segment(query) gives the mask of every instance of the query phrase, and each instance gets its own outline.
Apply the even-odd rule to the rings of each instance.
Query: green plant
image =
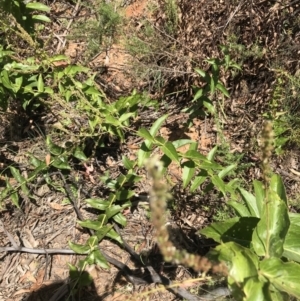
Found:
[[[194,87],[195,94],[191,105],[182,111],[189,113],[190,117],[190,121],[193,117],[205,116],[206,112],[202,109],[204,108],[211,114],[215,114],[216,110],[214,104],[213,106],[213,101],[217,94],[217,92],[220,92],[222,96],[229,97],[229,93],[223,84],[220,79],[220,73],[233,69],[241,70],[240,66],[231,60],[229,52],[227,47],[223,46],[222,45],[221,49],[225,57],[221,60],[217,59],[207,59],[206,62],[208,63],[209,67],[207,71],[197,68],[194,69],[200,76],[204,83],[202,87]]]
[[[245,204],[232,200],[226,203],[235,210],[237,217],[222,222],[214,223],[199,232],[221,244],[208,253],[207,257],[214,262],[225,262],[228,268],[228,284],[236,300],[289,300],[289,295],[300,298],[300,291],[296,281],[299,276],[300,246],[298,238],[300,215],[288,212],[287,201],[283,182],[278,175],[269,176],[269,169],[264,165],[265,179],[264,184],[258,181],[254,181],[255,196],[242,188],[238,189]],[[264,164],[268,164],[267,162],[270,157],[268,142],[264,144]],[[266,127],[264,135],[271,129]],[[272,138],[264,136],[265,141]]]
[[[90,7],[92,5],[86,1],[84,4],[87,8],[90,8],[93,13],[94,16],[85,21],[78,20],[75,25],[71,31],[69,38],[74,39],[78,39],[82,40],[86,42],[86,55],[85,59],[90,59],[96,55],[104,51],[114,43],[117,36],[119,32],[120,26],[123,22],[123,19],[119,12],[117,11],[114,3],[107,2],[102,0],[99,0]]]

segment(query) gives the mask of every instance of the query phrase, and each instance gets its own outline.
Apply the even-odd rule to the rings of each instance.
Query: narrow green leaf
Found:
[[[123,242],[121,238],[117,232],[113,229],[112,229],[107,233],[107,237],[112,239],[116,241],[122,245],[123,245]]]
[[[44,91],[44,84],[43,79],[41,73],[38,77],[38,79],[37,88],[39,93],[43,93]]]
[[[284,263],[281,259],[273,257],[274,258],[270,258],[263,260],[260,264],[260,273],[264,276],[280,291],[285,292],[297,298],[300,298],[300,288],[299,284],[300,270],[300,264],[292,262]]]
[[[216,88],[222,92],[223,94],[224,95],[229,98],[230,96],[230,95],[227,89],[219,82],[218,83],[216,86]]]
[[[68,243],[70,248],[76,253],[79,254],[86,254],[90,251],[90,247],[86,245],[82,245],[74,243],[73,243],[69,241]]]
[[[248,209],[252,216],[259,217],[260,217],[260,213],[258,208],[255,196],[254,196],[250,193],[242,188],[239,188],[239,191]]]
[[[102,222],[98,220],[94,221],[96,220],[92,220],[86,219],[88,220],[81,221],[77,221],[78,224],[82,227],[92,229],[97,231],[101,229],[102,227]]]
[[[130,160],[125,156],[122,156],[122,160],[124,167],[128,170],[134,169],[133,168],[135,164],[135,162]]]
[[[230,165],[226,167],[221,171],[218,173],[218,177],[221,179],[222,179],[226,176],[233,170],[235,169],[237,165],[235,164],[231,164],[233,165]]]
[[[166,156],[168,156],[171,160],[176,162],[179,163],[179,159],[178,154],[173,144],[169,141],[168,141],[163,144],[164,145],[159,146],[160,148]]]
[[[110,267],[104,256],[102,254],[98,248],[97,250],[93,251],[94,259],[94,263],[102,268],[107,269],[111,268]]]
[[[212,102],[208,100],[203,100],[203,105],[207,110],[210,114],[214,115],[216,112],[215,108]]]
[[[256,203],[259,214],[261,216],[263,205],[265,198],[265,192],[264,187],[261,181],[254,180],[253,184],[255,193]]]
[[[197,150],[188,150],[183,156],[183,157],[194,160],[202,160],[207,161],[207,159],[204,155],[200,154]]]
[[[250,217],[252,216],[251,213],[247,207],[243,204],[239,203],[235,201],[229,201],[227,204],[233,208],[240,217]]]
[[[185,188],[189,185],[191,180],[195,173],[195,163],[192,161],[187,161],[183,163],[182,164],[183,172],[182,174],[183,188]]]
[[[50,10],[51,10],[49,6],[43,4],[38,2],[30,2],[26,4],[26,8],[28,9],[37,10],[48,12],[50,12]]]
[[[275,174],[273,175],[272,175],[270,183],[270,188],[277,193],[277,194],[287,205],[287,199],[284,184],[280,176]]]
[[[193,101],[195,101],[202,97],[204,93],[204,90],[202,89],[198,89],[195,95],[194,96]]]
[[[226,195],[226,188],[225,184],[222,179],[219,179],[221,178],[215,175],[214,174],[211,178],[212,183],[214,184],[217,189],[223,193],[223,195]]]
[[[135,194],[135,192],[131,190],[123,189],[119,190],[116,194],[116,199],[119,200],[127,200],[134,196]]]
[[[176,149],[185,145],[192,144],[196,144],[193,140],[185,139],[181,139],[179,140],[173,141],[172,143]]]
[[[299,237],[300,233],[300,225],[295,224],[294,225],[292,221],[290,226],[284,242],[284,251],[283,256],[287,258],[292,261],[300,262],[300,241]]]
[[[124,215],[120,213],[117,214],[113,216],[113,220],[119,224],[125,227],[127,223],[127,221]]]
[[[137,135],[138,135],[143,138],[151,142],[154,142],[155,140],[154,138],[147,129],[144,128],[140,128],[137,133]]]
[[[289,219],[288,210],[286,205],[284,201],[280,199],[276,192],[269,188],[268,195],[268,199],[264,203],[260,222],[258,224],[253,234],[253,246],[255,251],[259,256],[272,257],[281,257],[283,253],[284,249],[284,241],[289,228],[290,223]]]
[[[32,18],[34,20],[42,21],[45,22],[50,23],[51,21],[52,20],[48,17],[44,15],[33,15]]]
[[[193,182],[192,183],[190,188],[190,192],[192,192],[192,193],[206,180],[207,176],[196,176]]]
[[[164,115],[155,121],[150,130],[150,134],[152,135],[153,138],[156,135],[161,126],[167,118],[168,116],[168,114]]]
[[[215,146],[209,153],[207,156],[207,158],[209,161],[213,161],[216,153],[217,151],[217,146]]]
[[[18,183],[22,184],[26,182],[25,178],[20,174],[19,170],[12,166],[9,167],[12,174],[15,179]]]
[[[197,68],[193,69],[202,77],[206,77],[206,72],[204,70]]]
[[[91,199],[86,199],[85,202],[93,208],[100,210],[106,210],[110,204],[110,202],[109,201],[95,198],[89,198]]]

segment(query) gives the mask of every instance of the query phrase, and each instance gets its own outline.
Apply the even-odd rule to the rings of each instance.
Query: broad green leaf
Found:
[[[256,217],[260,217],[260,213],[257,205],[255,196],[254,196],[250,193],[242,188],[239,188],[239,190],[243,200],[244,200],[245,204],[247,207],[252,216]]]
[[[138,135],[143,138],[153,143],[155,140],[154,138],[147,129],[143,128],[140,128],[137,133],[137,135]]]
[[[300,273],[300,265],[294,262],[290,262],[284,263],[281,259],[273,257],[274,258],[268,258],[264,260],[260,263],[260,273],[264,276],[279,290],[287,293],[297,298],[300,298],[300,287],[299,283]]]
[[[195,163],[192,161],[187,161],[183,163],[182,164],[183,170],[182,174],[183,188],[185,188],[189,185],[191,180],[195,173]]]
[[[270,184],[270,188],[277,193],[277,194],[280,198],[282,200],[287,204],[287,199],[284,184],[280,176],[274,174],[271,178]]]
[[[167,118],[168,116],[168,114],[167,114],[165,115],[164,115],[155,121],[150,130],[151,131],[149,131],[153,138],[156,135],[161,126]]]
[[[99,249],[95,250],[93,252],[94,259],[94,263],[102,268],[107,269],[111,268],[110,267],[104,256],[102,254]]]
[[[64,61],[68,61],[68,62],[70,61],[69,57],[65,55],[59,54],[60,55],[55,55],[49,58],[48,60],[51,62]]]
[[[50,12],[50,7],[38,2],[30,2],[26,4],[26,8],[28,9],[37,10],[48,12]]]
[[[233,208],[240,217],[250,217],[252,216],[249,210],[245,205],[235,201],[230,201],[226,203]]]
[[[0,78],[0,82],[2,82],[3,86],[8,89],[12,90],[13,88],[12,84],[11,83],[9,78],[8,73],[6,70],[2,70]]]
[[[221,171],[218,173],[218,177],[221,179],[222,179],[226,176],[233,170],[235,169],[237,165],[235,164],[231,164],[233,165],[230,165],[226,167]]]
[[[100,210],[106,210],[110,204],[110,202],[109,201],[95,198],[89,198],[91,199],[86,199],[85,202],[93,208]]]
[[[265,192],[264,187],[261,181],[254,180],[253,184],[255,193],[256,203],[258,211],[261,217],[261,215],[263,206],[265,199]]]
[[[273,257],[281,257],[284,251],[283,247],[285,238],[289,228],[290,223],[288,214],[288,210],[286,205],[284,201],[280,199],[276,192],[269,188],[267,198],[264,204],[260,222],[258,224],[253,234],[253,246],[256,253],[260,256],[265,256],[266,258]]]
[[[300,215],[299,213],[295,213],[289,212],[289,216],[290,222],[291,224],[300,226]]]
[[[127,221],[124,215],[120,213],[117,214],[113,216],[113,220],[119,224],[125,227],[127,223]]]
[[[73,243],[69,241],[68,243],[70,248],[76,253],[79,254],[86,254],[90,251],[90,247],[86,245],[82,245],[74,243]]]
[[[103,225],[101,224],[105,224],[98,220],[91,220],[87,219],[83,221],[77,221],[78,224],[83,227],[86,228],[92,229],[97,231],[101,229]]]
[[[134,113],[124,113],[126,114],[122,114],[119,119],[120,122],[122,123],[126,121],[133,116],[134,116]]]
[[[246,283],[244,283],[243,287],[243,291],[245,294],[245,298],[244,296],[243,301],[274,301],[276,300],[272,299],[270,293],[268,289],[268,283],[263,283],[265,282],[260,281],[259,277],[251,277],[253,278],[246,279]]]
[[[260,219],[253,217],[235,217],[222,222],[217,222],[210,225],[199,231],[203,235],[214,240],[219,243],[224,243],[232,241],[237,243],[245,247],[249,248],[251,243],[253,231]]]
[[[208,259],[219,262],[224,262],[227,264],[229,272],[228,278],[228,282],[231,287],[234,291],[238,290],[239,285],[241,285],[246,280],[252,277],[258,277],[258,258],[251,250],[233,242],[228,242],[218,246],[207,254]]]
[[[299,237],[300,233],[300,225],[294,224],[293,223],[291,219],[291,224],[290,226],[284,242],[284,251],[283,256],[287,258],[292,261],[300,262],[300,241]]]

